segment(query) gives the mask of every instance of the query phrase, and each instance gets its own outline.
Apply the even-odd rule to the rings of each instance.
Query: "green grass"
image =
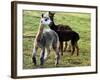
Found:
[[[60,13],[56,13],[54,19],[56,20],[54,20],[56,24],[59,24],[70,25],[72,29],[79,33],[80,37],[79,44],[80,51],[80,55],[78,56],[77,57],[75,53],[72,57],[71,55],[72,54],[68,52],[64,52],[64,56],[61,56],[60,63],[57,67],[72,67],[87,66],[91,65],[91,54],[90,50],[91,46],[90,43],[91,45],[90,39],[91,33],[90,35],[91,30],[90,26],[91,22],[90,14],[82,13],[62,13],[58,12]],[[42,12],[40,11],[23,11],[23,36],[35,36],[37,32],[39,24],[40,17]],[[37,59],[38,65],[36,66],[33,65],[32,60],[32,52],[34,40],[34,38],[23,38],[23,69],[28,69],[39,68],[39,62],[40,64],[39,57],[40,49],[38,50],[37,55]],[[54,64],[55,59],[54,56],[55,55],[53,50],[52,50],[49,56],[47,61],[45,63],[43,67],[44,68],[50,68],[55,67]]]

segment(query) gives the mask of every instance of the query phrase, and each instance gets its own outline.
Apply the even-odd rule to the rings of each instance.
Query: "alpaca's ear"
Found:
[[[44,15],[42,12],[41,16],[43,19],[43,15]]]
[[[50,10],[49,13],[50,14],[51,14]]]
[[[53,15],[55,15],[55,12],[52,12]]]
[[[55,12],[53,12],[49,11],[49,15],[55,15]]]

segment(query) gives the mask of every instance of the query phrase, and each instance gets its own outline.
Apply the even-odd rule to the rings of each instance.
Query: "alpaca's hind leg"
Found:
[[[37,64],[36,61],[36,55],[38,47],[36,45],[33,49],[33,55],[32,59],[35,66]]]
[[[77,42],[76,45],[75,44],[77,51],[77,57],[79,54],[79,47]]]
[[[55,55],[55,60],[56,58],[55,63],[56,67],[58,63],[59,64],[60,57],[59,50],[59,46],[56,45],[58,44],[53,44],[53,48],[56,54]]]
[[[72,51],[72,56],[74,54],[75,48],[75,44],[76,44],[74,40],[71,41]]]
[[[75,45],[72,45],[72,56],[74,53],[75,49]]]
[[[44,63],[44,58],[45,52],[45,48],[43,48],[41,49],[40,58],[40,65],[42,66]]]

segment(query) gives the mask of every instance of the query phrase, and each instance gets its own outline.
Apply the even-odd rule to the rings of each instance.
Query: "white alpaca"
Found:
[[[50,24],[51,21],[50,20],[47,16],[46,19],[43,14],[42,15],[39,26],[38,32],[34,41],[34,42],[33,56],[32,59],[35,66],[37,64],[36,60],[36,56],[38,47],[41,48],[40,59],[40,65],[43,65],[45,60],[50,52],[50,49],[51,45],[54,50],[56,55],[55,56],[56,60],[55,61],[55,65],[59,64],[60,55],[59,52],[59,38],[56,32],[50,29],[45,29],[45,26],[49,24]],[[47,51],[48,52],[45,52],[45,48]]]

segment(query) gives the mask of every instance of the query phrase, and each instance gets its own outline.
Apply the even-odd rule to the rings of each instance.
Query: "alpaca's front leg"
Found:
[[[40,65],[42,66],[44,63],[44,58],[45,52],[45,48],[43,48],[42,50],[41,48],[40,59]]]
[[[37,64],[36,59],[36,55],[38,47],[35,46],[33,49],[33,55],[32,59],[35,66]]]
[[[63,57],[63,43],[64,42],[60,41],[60,46],[61,54]]]

